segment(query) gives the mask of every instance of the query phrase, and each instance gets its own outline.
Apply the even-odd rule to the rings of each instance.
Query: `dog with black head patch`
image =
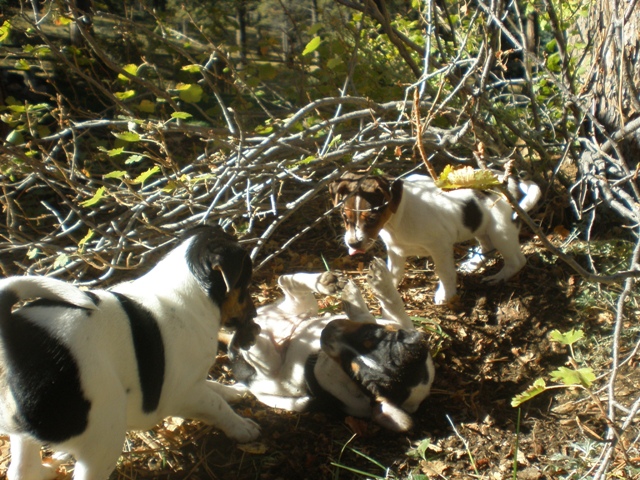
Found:
[[[217,228],[202,226],[187,232],[176,247],[143,276],[106,290],[82,290],[71,284],[49,277],[11,277],[0,280],[0,431],[10,435],[11,462],[7,475],[10,480],[43,480],[57,476],[54,467],[42,465],[40,447],[45,444],[75,457],[74,480],[106,479],[115,468],[128,430],[150,429],[169,415],[197,419],[221,429],[230,438],[243,442],[254,440],[261,433],[256,423],[235,413],[227,403],[240,399],[246,392],[246,387],[225,385],[206,379],[217,354],[219,328],[223,326],[236,329],[237,345],[247,348],[255,341],[260,329],[253,321],[256,311],[248,290],[252,275],[252,262],[246,251],[229,235]],[[33,300],[17,309],[15,304]]]
[[[499,194],[474,189],[440,190],[430,177],[414,174],[401,179],[392,180],[385,177],[346,172],[328,187],[335,206],[342,204],[341,213],[346,231],[344,239],[350,254],[363,253],[374,245],[379,236],[387,246],[388,266],[396,286],[400,284],[404,275],[406,258],[410,256],[431,256],[440,282],[433,299],[438,305],[452,302],[457,297],[457,279],[454,256],[454,244],[476,238],[481,249],[460,267],[462,271],[473,272],[482,265],[484,257],[495,249],[503,255],[504,267],[496,274],[483,280],[492,284],[508,280],[524,267],[526,260],[520,249],[519,238],[520,226],[509,203]],[[541,190],[533,181],[508,178],[508,188],[525,211],[530,211],[541,197]]]
[[[261,327],[261,332],[253,347],[231,351],[233,373],[263,404],[291,411],[325,410],[371,419],[390,430],[405,431],[411,428],[412,420],[409,414],[414,413],[429,394],[434,377],[434,370],[427,334],[415,328],[393,283],[384,261],[373,259],[366,279],[383,311],[382,318],[376,319],[370,312],[360,291],[353,281],[346,282],[334,272],[314,273],[299,273],[280,276],[278,283],[285,295],[280,301],[259,308],[256,321]],[[329,295],[340,294],[345,314],[321,315],[314,293]]]

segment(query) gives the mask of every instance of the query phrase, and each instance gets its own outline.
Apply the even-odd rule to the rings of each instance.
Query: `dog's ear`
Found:
[[[389,190],[390,198],[389,203],[389,207],[392,212],[396,213],[400,203],[402,197],[403,187],[403,183],[402,179],[397,179],[391,183]]]
[[[349,182],[340,179],[334,181],[329,184],[329,193],[332,198],[334,206],[336,206],[341,202],[344,197],[350,193]]]
[[[251,273],[250,258],[244,250],[240,250],[234,253],[231,259],[229,255],[212,255],[210,262],[211,270],[220,272],[226,287],[226,293],[228,294],[236,287],[243,276]],[[247,283],[250,281],[247,278]]]
[[[382,398],[378,398],[373,405],[372,418],[375,422],[390,430],[398,432],[403,432],[412,428],[413,422],[410,416],[405,411],[394,405],[387,400]]]

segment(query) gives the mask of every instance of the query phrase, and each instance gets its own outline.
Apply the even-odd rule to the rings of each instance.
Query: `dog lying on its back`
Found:
[[[434,378],[434,369],[426,334],[415,329],[383,261],[374,258],[367,280],[383,310],[383,320],[377,320],[371,315],[359,290],[352,281],[345,283],[332,273],[301,273],[280,276],[278,283],[285,295],[281,301],[259,308],[256,320],[262,331],[252,348],[231,351],[233,373],[262,402],[273,407],[299,412],[317,408],[338,411],[358,417],[371,417],[386,428],[397,431],[407,430],[413,425],[408,413],[413,413],[428,394]],[[341,293],[346,315],[320,316],[313,292],[327,295]]]
[[[245,387],[227,386],[206,379],[215,358],[219,326],[225,325],[236,329],[234,340],[239,346],[249,348],[260,329],[254,322],[255,310],[248,289],[252,274],[251,259],[232,237],[216,228],[200,227],[189,232],[177,247],[144,276],[108,290],[83,291],[70,284],[49,277],[13,277],[0,280],[0,431],[9,434],[12,460],[7,475],[10,480],[42,480],[56,476],[55,469],[41,465],[40,446],[46,444],[76,457],[74,480],[107,479],[115,467],[128,429],[150,429],[168,415],[202,420],[221,429],[230,437],[244,442],[256,439],[260,428],[251,420],[238,416],[226,402],[240,399],[246,391]],[[12,311],[17,302],[36,298],[40,299]]]
[[[519,246],[519,225],[508,202],[498,194],[472,189],[444,191],[438,188],[430,177],[415,175],[393,181],[384,178],[346,172],[341,178],[330,185],[329,190],[335,205],[343,202],[342,215],[346,231],[344,239],[350,254],[361,253],[372,247],[379,235],[387,246],[388,266],[396,286],[402,281],[407,256],[432,256],[440,282],[435,295],[435,304],[444,304],[453,301],[457,293],[457,279],[453,252],[454,244],[476,238],[480,245],[480,253],[461,266],[462,271],[472,272],[480,266],[485,255],[495,249],[503,255],[504,265],[501,271],[484,280],[491,283],[507,280],[517,273],[527,262]],[[508,177],[509,192],[519,200],[519,204],[526,212],[535,206],[541,195],[540,188],[533,182]]]

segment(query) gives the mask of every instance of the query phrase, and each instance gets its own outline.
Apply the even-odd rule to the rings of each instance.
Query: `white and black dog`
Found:
[[[314,409],[327,409],[358,417],[371,418],[385,427],[397,431],[405,431],[413,425],[410,416],[428,395],[434,378],[434,366],[430,353],[427,335],[415,328],[382,260],[374,259],[367,277],[368,282],[383,310],[383,319],[376,320],[369,311],[360,291],[352,281],[344,282],[335,273],[301,273],[280,276],[278,282],[285,295],[279,302],[259,308],[256,322],[261,326],[261,332],[251,349],[239,349],[231,355],[234,375],[262,402],[272,407],[301,412]],[[340,293],[346,315],[320,315],[314,293],[329,295]]]
[[[406,257],[411,256],[432,256],[440,283],[435,294],[435,304],[444,304],[453,301],[457,293],[457,280],[454,257],[454,244],[476,238],[480,245],[480,252],[461,267],[463,271],[472,272],[481,265],[483,256],[495,249],[503,255],[504,267],[495,275],[485,278],[486,282],[495,283],[509,279],[527,263],[519,244],[519,224],[509,203],[499,194],[474,189],[440,190],[429,176],[415,175],[393,181],[381,176],[369,176],[348,172],[331,184],[329,189],[335,205],[343,201],[342,214],[346,231],[344,239],[350,254],[361,253],[371,248],[379,235],[387,246],[388,263],[395,285],[399,285],[404,275]],[[541,197],[541,190],[534,182],[517,179],[510,176],[507,185],[511,194],[518,199],[523,210],[529,211]]]
[[[219,428],[231,438],[244,442],[258,438],[260,431],[255,422],[237,415],[226,402],[242,398],[247,388],[223,385],[206,379],[217,353],[219,328],[224,325],[237,329],[234,340],[242,347],[248,348],[260,331],[254,321],[255,309],[248,289],[252,274],[252,260],[231,236],[216,228],[202,226],[187,232],[181,243],[144,276],[106,290],[85,291],[65,282],[47,277],[12,277],[0,280],[0,431],[10,434],[11,462],[7,475],[10,480],[42,480],[56,476],[55,469],[43,466],[40,451],[43,444],[76,457],[74,479],[106,480],[112,472],[122,451],[126,431],[132,429],[150,429],[168,415],[202,420]],[[38,299],[15,310],[17,302]]]

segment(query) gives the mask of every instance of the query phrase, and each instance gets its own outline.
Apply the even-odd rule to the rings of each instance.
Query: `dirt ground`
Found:
[[[153,432],[131,433],[119,466],[112,478],[310,479],[395,478],[512,478],[517,451],[517,479],[569,478],[573,470],[585,472],[583,448],[601,440],[605,425],[594,402],[584,400],[586,395],[564,389],[549,391],[522,406],[518,428],[518,410],[509,405],[513,396],[521,392],[537,378],[566,363],[569,351],[549,341],[549,331],[581,328],[607,332],[611,319],[607,312],[579,313],[574,302],[581,282],[568,268],[557,262],[531,238],[522,239],[529,264],[508,283],[492,287],[481,282],[483,277],[501,267],[498,259],[481,272],[459,276],[461,298],[455,309],[434,306],[432,299],[436,278],[423,259],[412,260],[400,289],[410,315],[420,319],[421,327],[431,331],[436,370],[433,392],[414,416],[415,427],[405,435],[386,431],[369,421],[320,413],[295,414],[273,410],[249,398],[235,407],[239,413],[260,423],[263,435],[254,444],[238,445],[214,429],[194,422],[171,419]],[[279,257],[255,275],[255,297],[260,303],[272,300],[278,293],[273,284],[278,274],[299,270],[321,271],[324,259],[331,268],[344,271],[362,283],[370,255],[348,258],[330,231],[301,240],[299,245]],[[638,365],[630,364],[621,375],[631,392],[639,382]],[[234,381],[223,352],[213,373],[222,381]],[[6,444],[2,447],[6,467]],[[382,247],[373,254],[384,255]]]

